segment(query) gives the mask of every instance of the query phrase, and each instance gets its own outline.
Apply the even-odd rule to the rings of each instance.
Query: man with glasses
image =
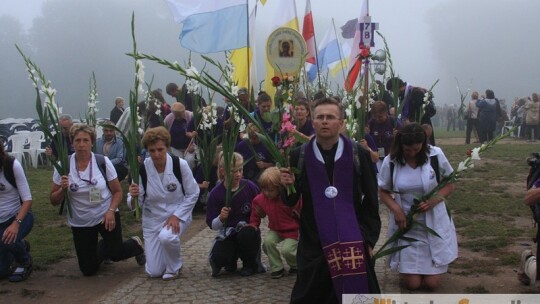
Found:
[[[313,110],[313,124],[316,135],[310,141],[291,153],[291,166],[297,169],[282,170],[282,185],[294,185],[297,192],[289,194],[283,189],[281,196],[286,205],[294,206],[301,195],[303,203],[300,218],[300,234],[297,257],[298,263],[298,275],[291,296],[291,303],[340,303],[343,294],[363,294],[380,292],[371,257],[373,248],[379,237],[381,223],[378,211],[377,184],[369,152],[340,133],[344,123],[344,113],[342,104],[332,98],[322,98],[315,102]],[[291,171],[300,171],[294,175]]]

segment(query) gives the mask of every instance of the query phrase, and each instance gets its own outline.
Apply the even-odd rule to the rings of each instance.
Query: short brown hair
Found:
[[[165,143],[166,147],[170,147],[170,145],[171,137],[169,132],[165,127],[161,126],[153,128],[146,129],[148,130],[144,133],[142,140],[142,144],[144,148],[148,148],[148,146],[156,144],[158,141],[162,141]]]
[[[313,115],[317,107],[321,105],[335,105],[338,107],[340,116],[339,118],[342,119],[344,118],[344,108],[342,104],[334,98],[332,97],[324,97],[326,98],[316,99],[312,108],[312,115]]]
[[[387,107],[385,102],[381,101],[377,101],[375,102],[374,102],[371,108],[371,112],[374,114],[382,113],[386,113],[387,111]]]
[[[95,144],[96,140],[96,133],[94,128],[86,124],[82,123],[75,123],[70,129],[70,135],[72,142],[74,138],[79,132],[83,132],[86,133],[90,135],[92,144]]]

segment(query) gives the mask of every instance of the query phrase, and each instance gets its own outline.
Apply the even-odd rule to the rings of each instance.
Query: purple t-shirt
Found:
[[[248,142],[245,140],[243,140],[237,144],[235,148],[235,151],[241,154],[244,158],[243,173],[244,178],[248,179],[252,181],[256,182],[260,172],[263,171],[257,167],[256,162],[259,160],[269,163],[273,163],[274,159],[262,142],[254,145],[252,144],[253,149],[258,156],[254,157],[253,152],[250,148]]]
[[[243,178],[240,182],[239,190],[232,193],[231,199],[229,216],[226,222],[226,227],[235,227],[241,221],[249,223],[251,211],[251,203],[254,197],[260,192],[258,187],[252,182]],[[225,205],[226,189],[221,181],[209,194],[207,202],[206,217],[206,222],[209,227],[212,227],[212,221],[219,216],[221,210]]]
[[[315,132],[312,123],[313,122],[309,119],[308,118],[304,125],[300,128],[299,127],[298,131],[307,136],[310,136],[314,134]]]
[[[393,117],[388,116],[386,122],[382,123],[376,123],[375,119],[371,119],[368,124],[369,125],[370,133],[374,140],[377,148],[384,148],[385,155],[388,155],[390,149],[392,145],[394,137],[393,133],[394,125],[395,125]],[[402,124],[398,121],[397,128],[400,129]],[[377,151],[377,149],[374,150]]]
[[[182,150],[182,149],[186,149],[189,144],[191,140],[186,134],[188,124],[185,119],[179,120],[175,119],[170,129],[171,139],[171,147]]]

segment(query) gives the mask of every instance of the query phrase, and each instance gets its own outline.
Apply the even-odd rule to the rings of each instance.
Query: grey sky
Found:
[[[477,0],[473,1],[461,0],[378,0],[370,2],[370,13],[374,22],[379,22],[379,30],[385,35],[390,47],[395,71],[405,80],[414,85],[428,87],[440,78],[439,84],[434,89],[436,104],[459,103],[455,77],[459,80],[463,89],[469,88],[483,92],[487,88],[493,89],[497,97],[506,98],[508,104],[517,96],[524,96],[540,91],[539,82],[540,61],[538,57],[540,26],[539,22],[540,1],[530,0]],[[57,46],[60,54],[64,48],[63,43],[90,46],[82,49],[89,53],[70,54],[43,62],[37,53],[35,59],[58,90],[59,102],[76,101],[77,105],[69,104],[66,109],[75,115],[84,113],[88,91],[88,80],[94,68],[85,63],[109,59],[108,68],[95,66],[98,84],[100,117],[107,116],[116,96],[127,96],[133,77],[133,65],[123,53],[130,51],[129,20],[132,10],[136,11],[139,50],[181,62],[186,61],[189,53],[178,44],[178,34],[181,27],[174,23],[163,0],[139,0],[136,9],[131,1],[100,1],[80,0],[75,3],[82,5],[92,3],[112,7],[99,14],[73,11],[78,20],[72,24],[72,28],[63,28],[57,31],[57,37],[40,37],[42,43],[55,43],[46,47],[51,49]],[[0,119],[8,117],[35,117],[34,106],[35,96],[30,82],[23,73],[13,73],[10,77],[0,78]],[[312,0],[317,40],[321,41],[333,17],[338,27],[360,14],[360,0]],[[25,29],[31,30],[33,17],[41,15],[41,4],[45,2],[64,2],[68,0],[1,0],[0,5],[0,16],[8,14],[20,20]],[[155,76],[154,88],[164,88],[168,81],[183,82],[180,78],[167,69],[148,63],[147,77]],[[269,6],[259,8],[257,24],[257,36],[266,37],[269,33],[268,24],[271,16],[280,12],[272,11]],[[110,31],[101,29],[99,33],[82,32],[67,42],[61,39],[89,20],[107,25]],[[7,52],[0,57],[0,64],[16,69],[17,65],[24,72],[25,67],[14,47],[12,51]],[[107,36],[108,41],[126,41],[125,46],[109,45],[92,45],[92,35]],[[168,28],[153,28],[154,22],[144,14],[156,14]],[[301,22],[305,7],[305,0],[297,0],[297,12]],[[76,74],[58,72],[59,67],[75,65]],[[8,37],[5,45],[22,44]],[[256,50],[263,51],[265,45],[258,45]],[[124,2],[119,15],[117,6]],[[8,94],[10,89],[16,90],[16,94]],[[7,106],[13,102],[17,103],[17,107]],[[376,48],[383,47],[379,39]],[[9,83],[8,87],[2,86],[2,82]],[[79,62],[76,57],[86,59]],[[167,102],[173,102],[167,95]]]

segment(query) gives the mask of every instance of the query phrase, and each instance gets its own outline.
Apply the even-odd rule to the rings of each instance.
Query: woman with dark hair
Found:
[[[485,93],[486,93],[486,98],[477,101],[475,106],[479,108],[478,115],[478,131],[479,139],[481,143],[492,140],[493,138],[493,134],[496,129],[496,125],[497,119],[501,114],[500,106],[498,100],[496,99],[493,91],[488,89]]]
[[[139,265],[144,265],[145,261],[144,250],[140,237],[136,236],[123,242],[118,206],[122,198],[122,191],[114,166],[106,156],[94,154],[92,148],[96,140],[95,129],[85,124],[76,124],[71,127],[70,134],[75,152],[68,160],[70,171],[65,175],[60,175],[56,169],[53,174],[53,180],[49,199],[54,206],[64,202],[66,192],[69,192],[70,200],[68,219],[68,223],[71,228],[79,267],[84,276],[90,276],[96,273],[104,259],[109,258],[113,261],[119,261],[135,256]],[[98,242],[98,234],[102,236],[102,240]]]
[[[453,191],[454,187],[451,183],[442,188],[431,198],[418,203],[418,199],[424,196],[437,186],[439,180],[450,174],[453,170],[441,149],[427,144],[426,134],[422,126],[416,123],[411,123],[398,131],[389,155],[385,157],[378,176],[380,200],[391,210],[388,231],[388,235],[392,235],[399,229],[406,231],[405,237],[418,240],[414,242],[400,239],[392,245],[397,246],[409,246],[393,254],[388,259],[391,270],[399,272],[403,286],[410,290],[415,290],[423,287],[431,290],[440,286],[440,275],[446,272],[450,263],[457,258],[457,241],[454,223],[447,212],[444,200]],[[415,221],[421,223],[437,232],[440,237],[433,235],[420,225],[407,223],[406,216],[414,205],[421,213],[416,216]]]
[[[308,140],[314,135],[315,131],[312,122],[310,112],[310,107],[306,99],[302,99],[298,100],[294,110],[295,116],[295,120],[292,122],[297,125],[295,131],[297,135],[298,135],[306,140]]]
[[[33,226],[34,218],[31,210],[32,198],[28,183],[21,164],[15,159],[11,157],[5,152],[3,143],[0,140],[0,252],[0,279],[7,278],[11,282],[19,282],[27,279],[32,270],[32,259],[29,253],[29,242],[22,239],[30,233]],[[14,268],[11,267],[14,261]]]

